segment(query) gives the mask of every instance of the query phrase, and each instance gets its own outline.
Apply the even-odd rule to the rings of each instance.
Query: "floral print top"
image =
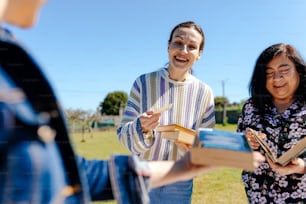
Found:
[[[285,111],[282,113],[278,113],[276,107],[266,105],[264,114],[259,115],[257,110],[254,106],[251,99],[248,99],[245,104],[238,120],[238,132],[244,132],[247,127],[263,132],[268,136],[265,139],[267,143],[275,155],[278,157],[288,150],[301,139],[306,136],[306,106],[304,102],[296,101]],[[306,203],[306,174],[293,174],[285,176],[282,176],[272,170],[267,162],[264,162],[253,172],[242,171],[242,180],[244,184],[246,194],[250,203],[258,203],[262,204],[267,203]],[[299,156],[306,161],[306,152]],[[259,148],[259,150],[263,155],[264,153],[263,149]]]

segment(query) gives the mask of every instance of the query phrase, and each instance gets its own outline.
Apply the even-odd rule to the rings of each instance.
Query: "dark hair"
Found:
[[[182,28],[192,28],[192,27],[201,34],[202,38],[202,39],[199,49],[201,51],[203,51],[205,38],[204,33],[201,27],[194,22],[192,21],[185,21],[187,22],[183,22],[175,26],[172,30],[170,34],[170,39],[169,37],[168,44],[172,43],[171,42],[173,37],[173,33],[174,33],[176,29],[184,27]]]
[[[291,45],[284,44],[280,42],[279,44],[275,44],[267,48],[261,53],[256,62],[255,66],[249,85],[249,92],[253,101],[254,105],[260,112],[264,112],[265,105],[270,105],[272,102],[272,96],[266,88],[266,66],[272,59],[281,54],[285,54],[294,64],[298,73],[300,78],[300,82],[298,87],[295,93],[295,97],[305,103],[306,101],[306,65],[304,60],[297,50]]]

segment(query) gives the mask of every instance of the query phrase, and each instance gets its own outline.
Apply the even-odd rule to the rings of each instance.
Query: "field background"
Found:
[[[240,176],[242,170],[231,168],[223,168],[195,177],[194,182],[192,204],[203,204],[208,203],[221,204],[245,204],[247,202]],[[111,131],[95,132],[92,138],[89,134],[85,135],[85,142],[81,142],[82,138],[82,134],[73,134],[72,138],[76,152],[80,155],[90,159],[108,159],[111,154],[129,154],[129,152],[121,145],[117,139],[115,130],[109,130]],[[235,131],[236,125],[225,125],[227,126],[217,125],[216,129],[222,129]],[[108,201],[106,202],[92,202],[92,204],[114,204],[114,201]]]

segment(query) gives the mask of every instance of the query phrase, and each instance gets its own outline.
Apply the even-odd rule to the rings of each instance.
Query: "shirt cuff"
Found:
[[[140,122],[140,120],[138,117],[136,123],[136,128],[137,134],[138,134],[141,141],[143,141],[143,142],[147,148],[151,147],[153,144],[155,140],[154,131],[152,130],[147,133],[143,133],[142,130]]]

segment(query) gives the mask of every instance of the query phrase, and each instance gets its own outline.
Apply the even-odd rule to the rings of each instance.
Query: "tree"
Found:
[[[97,116],[96,114],[91,112],[92,111],[87,111],[79,109],[69,109],[65,110],[66,119],[68,119],[68,124],[69,122],[72,126],[72,130],[74,133],[74,130],[76,123],[80,125],[81,127],[82,137],[81,141],[84,142],[85,142],[85,130],[88,129],[88,130],[91,134],[91,137],[93,137],[93,132],[91,127],[91,123],[96,120]]]
[[[82,140],[80,141],[85,142],[85,132],[86,128],[90,133],[92,138],[93,136],[93,132],[91,126],[92,122],[96,119],[96,114],[91,112],[92,111],[85,111],[80,115],[80,119],[82,127]]]
[[[71,126],[71,131],[74,132],[75,132],[76,123],[80,120],[81,116],[82,115],[84,111],[80,109],[66,109],[65,111],[65,115],[68,122]]]
[[[100,106],[101,110],[101,115],[105,114],[108,115],[119,115],[120,108],[124,108],[128,98],[128,94],[122,91],[116,91],[114,92],[108,93],[103,102],[101,102],[99,106]]]
[[[220,96],[216,96],[214,100],[215,104],[215,107],[218,108],[223,108],[225,103],[226,106],[227,105],[229,104],[229,100],[225,97]]]

